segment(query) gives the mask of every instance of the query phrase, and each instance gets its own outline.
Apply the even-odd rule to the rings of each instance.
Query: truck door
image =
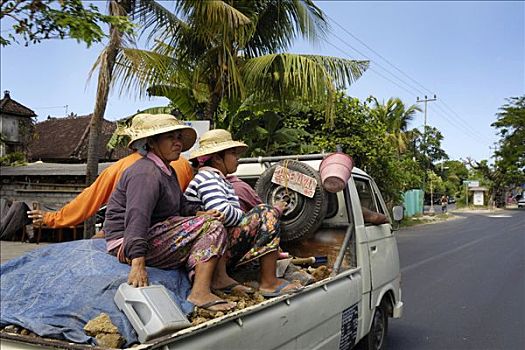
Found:
[[[371,303],[375,304],[379,295],[381,288],[395,279],[399,273],[399,261],[397,247],[390,223],[380,224],[367,223],[364,219],[365,223],[365,229],[370,260],[371,282],[372,296]],[[384,203],[375,185],[370,179],[355,176],[354,179],[362,208],[366,208],[372,211],[388,216]]]

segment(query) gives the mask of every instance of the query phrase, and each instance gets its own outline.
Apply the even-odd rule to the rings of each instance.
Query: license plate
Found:
[[[275,170],[271,182],[283,186],[302,194],[310,198],[314,196],[317,184],[317,180],[310,176],[301,173],[281,166],[277,166]]]

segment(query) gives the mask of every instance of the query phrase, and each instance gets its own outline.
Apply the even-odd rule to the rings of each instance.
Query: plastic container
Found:
[[[124,283],[119,286],[114,299],[115,303],[120,310],[124,312],[130,322],[135,330],[141,343],[147,342],[149,340],[183,328],[189,327],[191,324],[175,302],[173,301],[165,287],[161,285],[152,285],[145,287],[136,288]]]
[[[351,175],[351,172],[353,168],[353,159],[345,153],[337,152],[327,156],[327,157],[323,159],[320,165],[319,171],[323,187],[327,192],[335,193],[343,190],[345,187]]]

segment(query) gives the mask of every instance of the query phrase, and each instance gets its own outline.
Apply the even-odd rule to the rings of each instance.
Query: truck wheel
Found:
[[[376,309],[374,313],[373,319],[370,331],[363,339],[363,349],[368,350],[379,350],[386,349],[386,337],[388,329],[388,319],[387,308],[384,300]]]
[[[273,205],[277,200],[288,199],[288,207],[280,218],[281,228],[281,241],[286,242],[295,240],[313,233],[317,230],[326,214],[328,201],[325,191],[322,188],[321,181],[318,172],[308,165],[298,161],[293,160],[289,160],[286,165],[288,169],[300,172],[306,175],[313,177],[317,180],[317,184],[314,195],[311,199],[290,189],[287,191],[285,187],[272,183],[271,180],[275,170],[278,165],[284,166],[284,162],[282,161],[265,170],[258,180],[255,186],[255,190],[261,198],[263,202]]]

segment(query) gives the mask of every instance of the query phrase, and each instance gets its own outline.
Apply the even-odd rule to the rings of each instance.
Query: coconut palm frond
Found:
[[[312,42],[317,39],[325,37],[327,29],[327,23],[321,10],[311,1],[284,0],[282,1],[270,1],[258,3],[255,10],[252,6],[246,6],[243,8],[236,4],[244,12],[256,23],[254,31],[250,40],[246,45],[245,50],[246,57],[250,58],[286,50],[290,47],[293,40],[300,36]]]
[[[191,0],[179,0],[176,8],[181,11],[187,17],[190,22],[197,24],[195,21],[204,21],[213,25],[226,22],[226,24],[232,28],[239,27],[251,23],[250,19],[240,11],[235,8],[235,7],[224,1],[219,0],[213,1]]]
[[[250,91],[256,92],[267,98],[271,98],[282,101],[287,100],[294,100],[316,102],[324,101],[328,121],[333,119],[333,102],[336,89],[348,86],[352,82],[359,78],[368,66],[368,61],[356,61],[323,56],[288,54],[272,54],[246,60],[243,70],[246,85]]]
[[[122,48],[117,58],[117,62],[115,66],[114,77],[114,81],[119,82],[121,94],[125,91],[134,92],[140,97],[144,96],[149,86],[166,82],[166,77],[173,77],[173,71],[177,65],[174,59],[168,56],[162,55],[152,51],[143,50],[132,48]]]
[[[194,94],[191,88],[184,86],[157,85],[148,88],[148,93],[152,96],[160,96],[168,98],[174,106],[176,106],[185,117],[192,119],[194,118],[198,109],[198,102],[195,98]]]
[[[148,0],[135,0],[135,2],[131,13],[132,17],[139,20],[142,28],[141,35],[147,33],[148,33],[147,41],[150,41],[156,33],[161,33],[166,36],[169,36],[176,39],[180,30],[186,26],[186,23],[182,20],[173,12],[164,7],[160,2]],[[178,2],[174,2],[176,5]]]
[[[208,42],[213,42],[217,40],[227,40],[231,42],[236,42],[242,46],[249,38],[253,28],[253,24],[249,17],[225,1],[218,1],[183,0],[178,2],[178,7],[187,17],[187,21],[196,33],[198,37],[205,38]]]
[[[298,29],[298,33],[304,38],[313,42],[313,41],[324,38],[328,29],[328,25],[325,17],[322,11],[311,0],[299,1],[293,0],[288,2],[288,6],[290,15],[293,19],[293,22],[297,23]]]

